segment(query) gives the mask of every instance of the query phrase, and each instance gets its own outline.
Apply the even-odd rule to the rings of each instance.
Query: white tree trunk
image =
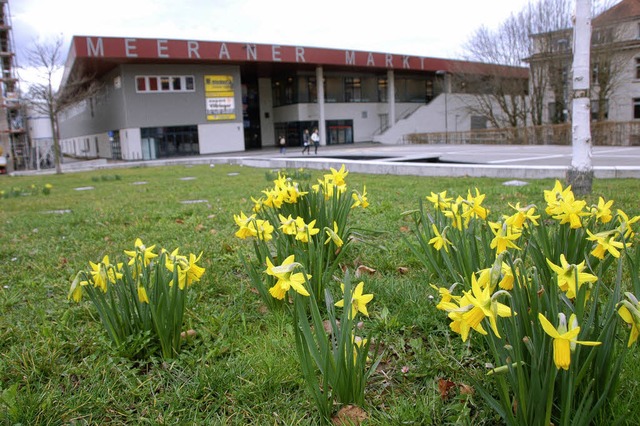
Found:
[[[590,58],[591,30],[591,0],[576,0],[576,9],[574,29],[573,70],[572,125],[572,157],[571,166],[567,174],[568,183],[572,185],[573,190],[578,193],[590,193],[593,175],[592,160],[592,146],[590,126]]]

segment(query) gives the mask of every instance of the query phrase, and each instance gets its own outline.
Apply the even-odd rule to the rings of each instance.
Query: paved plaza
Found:
[[[361,173],[427,176],[462,176],[511,178],[515,179],[564,178],[567,168],[571,165],[572,146],[546,145],[387,145],[367,143],[358,143],[349,145],[321,146],[317,154],[301,155],[302,147],[288,147],[285,155],[281,154],[278,148],[265,148],[261,150],[133,162],[108,160],[66,161],[62,171],[69,172],[77,170],[176,165],[183,164],[238,164],[247,166],[267,168],[296,168],[327,169],[345,164],[351,172]],[[597,146],[592,149],[594,171],[596,178],[640,178],[640,146],[613,147]],[[19,172],[16,174],[28,174],[34,172]]]

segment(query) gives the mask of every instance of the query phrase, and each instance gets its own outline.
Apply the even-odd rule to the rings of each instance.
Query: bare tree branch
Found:
[[[54,87],[55,79],[63,68],[63,39],[61,35],[54,39],[43,43],[35,42],[27,52],[28,63],[33,68],[39,71],[39,76],[38,80],[30,83],[26,98],[33,110],[48,117],[50,122],[53,137],[56,173],[61,173],[61,155],[58,122],[58,114],[67,107],[82,100],[96,95],[101,89],[101,85],[90,75],[80,79],[70,80],[61,91]]]

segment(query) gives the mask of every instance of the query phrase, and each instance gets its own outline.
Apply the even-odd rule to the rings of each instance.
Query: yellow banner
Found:
[[[225,75],[204,75],[205,97],[205,105],[207,120],[232,120],[236,118],[235,109],[235,96],[233,88],[233,76]]]

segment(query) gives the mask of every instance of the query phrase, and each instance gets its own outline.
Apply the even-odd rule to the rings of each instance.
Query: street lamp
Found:
[[[448,90],[446,83],[446,79],[447,71],[443,70],[439,70],[434,73],[438,76],[442,76],[442,90],[444,94],[445,112],[445,143],[448,144],[448,102],[447,98],[448,98],[447,94]]]

